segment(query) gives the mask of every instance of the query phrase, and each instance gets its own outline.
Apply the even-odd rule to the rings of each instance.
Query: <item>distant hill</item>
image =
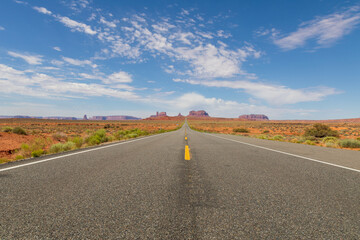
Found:
[[[142,118],[139,118],[131,116],[121,115],[117,115],[119,116],[94,116],[88,119],[91,120],[139,120]]]
[[[241,115],[240,114],[239,119],[249,120],[253,120],[256,121],[260,120],[264,121],[262,120],[269,120],[269,119],[266,115],[262,114],[251,114],[247,115]]]

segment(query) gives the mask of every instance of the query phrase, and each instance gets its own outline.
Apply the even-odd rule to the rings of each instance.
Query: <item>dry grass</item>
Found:
[[[54,120],[32,119],[0,119],[0,129],[10,129],[21,128],[25,130],[27,134],[26,136],[15,134],[8,131],[4,131],[0,133],[0,163],[33,156],[40,156],[43,150],[43,154],[50,153],[51,146],[55,144],[62,144],[62,150],[67,149],[66,146],[71,144],[77,148],[89,146],[117,140],[121,140],[146,135],[164,132],[176,129],[182,125],[184,121],[178,120],[157,120],[153,121],[143,120],[113,121],[86,121]],[[102,130],[106,135],[98,141],[92,141],[96,132]],[[125,133],[120,136],[119,133]],[[42,144],[38,147],[40,141]]]
[[[327,144],[319,139],[313,139],[304,137],[305,130],[311,127],[316,123],[322,123],[328,125],[332,129],[339,132],[339,141],[345,139],[358,139],[360,136],[360,122],[311,121],[240,121],[235,119],[231,120],[219,120],[215,119],[203,120],[188,119],[189,124],[192,128],[200,131],[220,133],[247,136],[271,140],[284,141],[314,145],[341,148],[341,144]],[[245,129],[248,131],[240,131],[237,129]],[[359,148],[351,148],[355,150]]]

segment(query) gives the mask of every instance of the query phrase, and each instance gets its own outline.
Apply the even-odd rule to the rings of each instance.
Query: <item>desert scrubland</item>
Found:
[[[129,139],[147,135],[161,133],[178,129],[184,122],[180,120],[140,120],[118,121],[60,120],[26,119],[0,119],[0,163],[2,163],[32,157],[37,157],[51,153],[57,153],[65,151],[97,145],[109,142]]]
[[[228,120],[224,119],[189,119],[189,124],[192,129],[205,132],[239,135],[263,139],[305,144],[322,146],[327,147],[339,148],[355,150],[360,150],[360,119],[348,120],[303,121],[241,121],[237,119]]]

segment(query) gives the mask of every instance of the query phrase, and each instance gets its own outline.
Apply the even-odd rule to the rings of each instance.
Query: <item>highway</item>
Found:
[[[176,131],[98,147],[7,164],[0,165],[0,239],[360,239],[360,152],[262,140],[238,136],[202,133],[191,130],[185,123],[182,128]]]

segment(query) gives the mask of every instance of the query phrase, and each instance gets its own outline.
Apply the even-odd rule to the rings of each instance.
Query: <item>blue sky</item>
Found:
[[[360,117],[360,47],[360,1],[321,1],[315,0],[293,1],[161,1],[60,0],[56,1],[34,0],[30,1],[2,0],[0,6],[0,115],[64,116],[127,115],[146,117],[157,111],[166,111],[169,115],[186,114],[191,110],[205,109],[211,116],[224,117],[236,117],[242,114],[261,113],[268,115],[272,119],[327,119]]]

